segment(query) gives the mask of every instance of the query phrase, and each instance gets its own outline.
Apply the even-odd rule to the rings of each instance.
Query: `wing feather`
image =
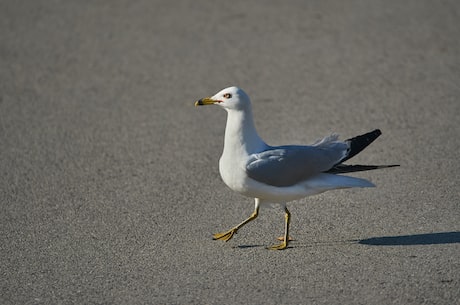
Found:
[[[332,168],[339,161],[346,156],[349,146],[346,142],[338,141],[336,134],[321,140],[310,146],[288,146],[272,147],[262,152],[251,155],[246,166],[246,170],[249,177],[257,181],[270,185],[280,187],[291,186]]]

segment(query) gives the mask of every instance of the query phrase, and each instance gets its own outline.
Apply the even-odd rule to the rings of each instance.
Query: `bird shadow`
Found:
[[[256,245],[238,245],[233,247],[233,248],[240,249],[247,249],[256,248],[267,247],[263,245],[259,245],[255,244]]]
[[[444,232],[434,233],[418,234],[397,236],[393,236],[373,237],[365,239],[357,240],[357,243],[365,245],[382,246],[398,246],[421,245],[428,245],[445,244],[460,243],[460,232],[457,231],[453,232]]]
[[[345,240],[337,241],[339,240],[331,241],[323,241],[311,242],[307,244],[296,244],[296,241],[293,241],[288,248],[299,248],[321,246],[328,246],[342,244],[357,244],[375,246],[400,246],[423,245],[430,245],[447,244],[460,243],[460,232],[455,231],[453,232],[445,232],[433,233],[419,234],[395,236],[390,236],[374,237],[363,239]],[[243,245],[237,245],[232,248],[239,249],[267,248],[267,245],[255,244],[247,244]]]
[[[262,248],[269,249],[269,246],[265,245],[253,244],[255,245],[238,245],[233,247],[233,248],[238,249],[247,249],[258,248]],[[288,246],[288,247],[284,249],[288,249],[295,248],[295,246]]]

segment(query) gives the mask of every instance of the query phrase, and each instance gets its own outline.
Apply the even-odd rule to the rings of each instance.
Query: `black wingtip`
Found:
[[[350,148],[348,153],[346,157],[344,158],[333,167],[325,173],[331,173],[336,174],[363,171],[394,167],[401,166],[396,164],[392,165],[347,165],[342,163],[353,157],[359,153],[363,150],[382,134],[381,129],[376,129],[372,131],[365,134],[354,137],[346,140],[349,144]]]
[[[355,172],[364,171],[374,170],[379,169],[395,167],[399,167],[401,165],[392,164],[394,165],[351,165],[339,164],[330,169],[330,170],[326,171],[326,173],[338,174]]]
[[[359,153],[363,150],[382,134],[381,130],[380,129],[376,129],[372,131],[365,134],[354,137],[346,140],[350,145],[350,149],[348,155],[343,159],[339,162],[339,164],[345,162]]]

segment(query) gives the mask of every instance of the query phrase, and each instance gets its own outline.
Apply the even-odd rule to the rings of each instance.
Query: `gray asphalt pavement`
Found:
[[[458,304],[460,297],[460,119],[460,1],[124,1],[5,1],[0,1],[0,304]],[[308,143],[336,131],[345,139],[380,127],[384,135],[350,163],[398,164],[402,167],[354,174],[373,181],[378,188],[334,191],[291,203],[293,246],[283,252],[264,249],[283,233],[283,212],[278,209],[262,209],[260,217],[227,243],[212,240],[211,234],[230,228],[251,214],[254,202],[230,191],[222,182],[217,171],[227,114],[217,107],[194,108],[194,101],[233,84],[242,87],[252,98],[256,125],[261,136],[271,145]]]

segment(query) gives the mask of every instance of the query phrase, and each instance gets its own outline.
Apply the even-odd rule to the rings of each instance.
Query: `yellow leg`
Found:
[[[216,240],[222,240],[227,241],[231,239],[237,232],[240,228],[249,222],[257,218],[259,210],[259,201],[256,197],[255,209],[254,212],[250,215],[251,216],[236,226],[225,232],[213,234],[213,239]]]
[[[291,215],[286,206],[285,209],[285,232],[284,234],[283,241],[281,244],[272,246],[267,249],[274,250],[281,250],[286,249],[290,240],[289,235],[289,228]]]

